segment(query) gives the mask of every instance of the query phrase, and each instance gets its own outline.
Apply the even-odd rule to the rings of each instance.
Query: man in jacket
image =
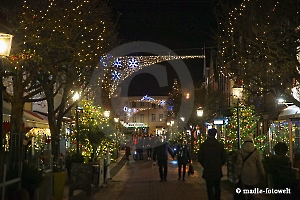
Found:
[[[162,139],[161,139],[155,144],[158,145],[154,147],[153,154],[153,161],[155,162],[157,161],[159,167],[159,171],[161,182],[166,181],[167,181],[167,171],[168,153],[172,156],[173,160],[175,158],[174,153],[167,142],[162,142]]]
[[[201,144],[200,149],[198,156],[198,160],[201,164],[204,169],[203,172],[203,176],[202,176],[206,181],[207,192],[208,198],[210,200],[220,200],[221,193],[220,184],[221,177],[223,176],[222,171],[222,166],[225,164],[226,160],[226,152],[224,149],[224,145],[218,141],[215,137],[218,131],[214,128],[208,130],[208,138]]]

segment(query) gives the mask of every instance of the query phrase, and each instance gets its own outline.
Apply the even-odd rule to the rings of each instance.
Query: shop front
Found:
[[[294,105],[290,106],[289,106],[282,111],[278,117],[278,120],[274,121],[270,126],[268,135],[268,139],[269,143],[267,144],[270,148],[270,153],[274,154],[273,149],[275,145],[275,144],[279,142],[283,142],[287,144],[289,148],[289,155],[291,162],[293,162],[293,158],[295,154],[300,154],[300,108]]]

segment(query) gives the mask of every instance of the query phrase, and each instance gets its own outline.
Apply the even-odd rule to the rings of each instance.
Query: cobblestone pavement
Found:
[[[170,159],[168,165],[168,173],[167,182],[160,182],[158,168],[152,166],[152,161],[148,160],[141,160],[133,161],[135,160],[126,161],[122,155],[117,162],[111,164],[111,173],[114,169],[119,168],[114,174],[111,174],[112,179],[108,181],[108,183],[104,184],[102,188],[93,188],[91,196],[86,196],[85,192],[75,191],[73,197],[67,197],[68,186],[65,187],[64,200],[94,200],[98,199],[109,200],[153,200],[160,200],[171,199],[175,200],[190,199],[207,199],[205,180],[201,177],[202,173],[202,166],[198,163],[193,163],[195,174],[188,176],[186,175],[185,181],[178,181],[177,168],[177,164]],[[227,180],[226,173],[226,167],[223,167],[224,176],[221,182],[221,200],[232,200],[234,189]],[[265,195],[256,195],[256,199],[265,200],[270,198]]]

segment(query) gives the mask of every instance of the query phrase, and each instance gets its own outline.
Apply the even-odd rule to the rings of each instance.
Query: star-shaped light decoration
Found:
[[[119,81],[121,78],[121,73],[118,71],[116,70],[112,72],[112,79],[115,81]]]
[[[120,58],[116,58],[113,63],[114,67],[117,68],[122,68],[122,60]]]
[[[136,58],[132,57],[133,58],[129,58],[127,64],[128,62],[128,66],[131,68],[137,68],[139,65],[138,60]]]

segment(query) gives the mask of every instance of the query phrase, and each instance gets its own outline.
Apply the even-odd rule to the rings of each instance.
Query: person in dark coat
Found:
[[[153,138],[154,137],[150,136],[146,139],[146,144],[147,156],[148,158],[146,159],[151,160],[152,159],[153,145]]]
[[[126,160],[129,161],[129,157],[131,154],[131,152],[130,143],[127,143],[125,149]]]
[[[177,149],[178,153],[177,152],[178,169],[178,176],[179,176],[178,180],[181,180],[181,173],[183,167],[182,181],[185,181],[186,167],[187,163],[190,163],[191,161],[190,154],[186,144],[184,140],[181,140],[179,145],[178,145],[176,149]]]
[[[138,159],[141,160],[143,160],[143,146],[144,138],[139,138],[136,146],[136,151],[138,155]]]
[[[208,138],[201,144],[200,149],[198,156],[198,160],[201,164],[204,169],[203,172],[203,176],[202,176],[206,181],[207,192],[208,198],[210,200],[220,200],[221,193],[220,184],[221,177],[223,176],[222,171],[222,166],[225,164],[226,160],[226,152],[224,148],[224,145],[218,141],[215,137],[218,131],[214,128],[208,130]]]
[[[168,153],[172,156],[173,160],[175,156],[173,151],[167,142],[157,141],[156,144],[157,146],[154,147],[153,154],[153,161],[155,162],[157,161],[159,167],[159,171],[161,182],[166,181],[167,181],[167,171]]]

